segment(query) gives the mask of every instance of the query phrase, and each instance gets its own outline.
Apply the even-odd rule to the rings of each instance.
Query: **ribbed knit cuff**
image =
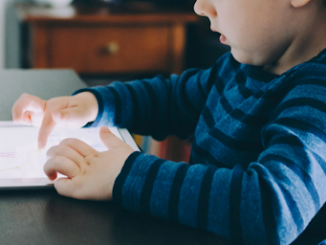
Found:
[[[133,152],[127,159],[120,173],[116,179],[113,189],[113,201],[117,203],[127,209],[133,211],[140,211],[140,206],[141,198],[145,184],[150,168],[155,161],[159,159],[158,157],[140,152]]]
[[[135,151],[128,157],[120,173],[116,179],[114,184],[112,196],[114,201],[119,204],[122,205],[122,192],[123,186],[127,177],[128,176],[133,165],[135,161],[142,153],[137,151]]]

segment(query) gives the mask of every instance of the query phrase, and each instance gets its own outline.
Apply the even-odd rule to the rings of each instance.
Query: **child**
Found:
[[[134,81],[127,83],[115,83],[106,87],[98,87],[81,90],[71,97],[55,98],[47,101],[28,95],[22,96],[13,107],[13,121],[32,123],[42,122],[39,135],[40,147],[43,147],[50,132],[58,124],[68,126],[90,126],[111,125],[125,127],[138,134],[151,135],[160,141],[170,134],[184,139],[194,134],[190,164],[167,161],[148,154],[133,152],[131,148],[113,135],[106,127],[102,127],[100,132],[102,140],[109,150],[105,152],[97,152],[85,143],[72,139],[66,140],[48,151],[49,159],[43,168],[50,179],[55,179],[57,171],[64,174],[69,178],[56,180],[55,187],[60,194],[79,199],[112,199],[127,209],[152,215],[213,232],[237,243],[252,244],[288,244],[295,240],[321,208],[326,200],[326,112],[326,10],[324,0],[196,0],[195,8],[196,14],[208,16],[212,30],[221,33],[220,41],[231,47],[231,53],[224,55],[208,70],[190,69],[179,76],[173,75],[168,79],[158,76],[150,80]]]

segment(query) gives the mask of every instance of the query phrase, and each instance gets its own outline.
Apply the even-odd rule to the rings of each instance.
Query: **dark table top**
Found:
[[[52,245],[63,244],[67,245],[74,244],[93,245],[100,244],[121,245],[136,244],[147,245],[145,244],[156,245],[166,244],[187,245],[210,244],[219,245],[226,244],[217,236],[211,233],[137,213],[128,212],[117,206],[112,202],[84,201],[67,198],[59,195],[54,189],[21,191],[16,190],[10,191],[0,191],[0,244],[11,245],[23,244],[25,245],[32,244]]]

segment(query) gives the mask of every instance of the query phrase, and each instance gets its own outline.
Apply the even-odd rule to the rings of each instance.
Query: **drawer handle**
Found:
[[[119,51],[119,46],[117,42],[110,42],[105,46],[105,50],[107,54],[117,54]]]

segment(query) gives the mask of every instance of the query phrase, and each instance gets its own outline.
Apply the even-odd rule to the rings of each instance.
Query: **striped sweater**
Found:
[[[147,213],[155,216],[213,232],[234,242],[246,244],[288,244],[298,237],[325,203],[326,195],[326,49],[316,57],[289,70],[280,76],[264,72],[262,68],[239,63],[229,54],[224,55],[209,69],[189,69],[179,76],[173,74],[169,79],[159,76],[152,79],[137,80],[125,83],[117,82],[110,85],[86,89],[95,95],[99,104],[98,118],[91,126],[110,125],[127,128],[136,134],[149,135],[160,141],[170,135],[175,135],[182,139],[193,136],[190,163],[168,161],[149,154],[135,152],[130,155],[116,181],[113,190],[113,200],[129,210]]]

